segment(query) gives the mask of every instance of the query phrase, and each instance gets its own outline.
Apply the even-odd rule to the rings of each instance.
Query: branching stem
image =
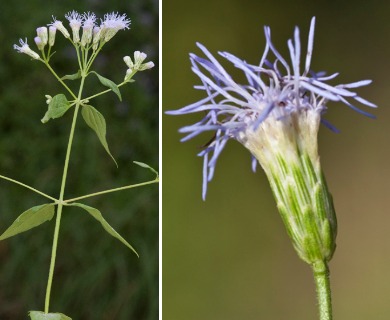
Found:
[[[45,313],[49,313],[50,297],[55,265],[58,241],[60,225],[62,212],[64,195],[67,176],[68,168],[72,146],[75,128],[77,120],[78,113],[80,106],[81,97],[84,85],[85,77],[83,74],[81,81],[79,92],[75,109],[72,123],[69,138],[64,166],[60,192],[59,201],[57,208],[57,214],[55,227],[53,241],[52,252],[49,273],[45,301]]]
[[[157,178],[154,180],[153,180],[137,184],[129,185],[127,186],[110,189],[86,195],[75,198],[70,199],[62,201],[65,203],[68,203],[76,201],[83,199],[92,197],[108,193],[119,191],[132,188],[143,186],[159,182],[159,179]]]
[[[52,68],[49,63],[45,62],[45,64],[47,67],[56,78],[64,87],[71,95],[74,99],[77,99],[76,95],[73,92],[64,82],[57,74]]]
[[[14,183],[20,185],[37,193],[47,198],[56,202],[57,202],[57,199],[46,194],[34,188],[16,180],[2,175],[0,175],[0,178]]]

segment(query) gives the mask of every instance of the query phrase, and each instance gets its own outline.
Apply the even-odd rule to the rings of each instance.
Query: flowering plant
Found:
[[[349,100],[353,100],[369,107],[377,106],[358,96],[352,89],[370,84],[371,80],[364,80],[352,83],[333,85],[327,83],[337,77],[338,73],[327,76],[324,72],[313,72],[310,68],[313,50],[315,18],[312,18],[310,27],[307,50],[303,71],[301,71],[301,46],[299,28],[295,28],[294,37],[287,42],[291,60],[291,66],[276,49],[271,40],[271,32],[269,27],[265,27],[266,46],[259,64],[253,65],[227,52],[219,52],[219,55],[244,73],[248,83],[242,84],[237,82],[225,69],[222,65],[202,44],[197,44],[206,57],[201,57],[194,54],[190,55],[192,70],[200,79],[202,83],[194,88],[205,91],[206,98],[177,110],[166,112],[172,115],[180,115],[200,112],[205,115],[200,121],[179,130],[187,135],[180,141],[186,141],[204,132],[211,131],[215,134],[198,155],[203,157],[203,200],[206,196],[207,184],[213,177],[217,161],[227,142],[231,139],[237,140],[250,151],[253,160],[252,165],[254,171],[258,161],[266,173],[285,227],[300,258],[312,266],[316,282],[321,320],[332,319],[328,264],[336,248],[337,223],[331,194],[328,190],[319,160],[317,138],[320,122],[334,131],[338,131],[323,118],[329,101],[338,101],[367,116],[374,117],[369,113],[357,108]]]
[[[155,178],[149,181],[102,191],[70,199],[65,199],[65,189],[72,146],[78,114],[80,110],[83,120],[94,131],[103,147],[116,164],[115,160],[110,151],[106,137],[106,122],[104,116],[94,107],[89,104],[94,98],[109,92],[114,92],[121,101],[120,86],[134,82],[133,77],[137,72],[149,69],[154,66],[153,62],[144,62],[147,56],[143,52],[135,51],[133,59],[128,56],[124,57],[124,61],[128,68],[124,76],[124,80],[118,84],[92,70],[93,63],[105,44],[110,40],[121,30],[129,29],[130,21],[125,14],[113,13],[106,14],[98,25],[96,14],[89,12],[81,14],[73,10],[65,15],[71,29],[72,36],[62,22],[53,17],[53,21],[46,27],[37,27],[37,35],[34,39],[39,53],[30,48],[26,40],[20,40],[18,45],[14,45],[14,49],[29,56],[35,61],[39,61],[43,63],[60,83],[66,91],[53,96],[45,95],[48,108],[40,122],[44,123],[61,117],[70,109],[75,108],[69,136],[59,197],[55,198],[21,182],[2,175],[0,177],[29,189],[51,200],[51,202],[35,206],[25,211],[15,220],[11,226],[0,235],[0,241],[38,226],[56,216],[51,259],[46,292],[44,311],[30,311],[30,319],[71,319],[62,313],[49,313],[50,299],[57,249],[58,238],[63,208],[67,206],[74,206],[83,209],[99,222],[108,233],[119,240],[138,256],[136,251],[105,219],[99,210],[77,201],[99,195],[160,182],[158,173],[148,165],[134,160],[135,164],[150,170],[155,174]],[[78,72],[69,75],[59,76],[52,67],[50,62],[55,52],[52,52],[58,30],[75,48],[78,65]],[[106,90],[84,97],[84,86],[88,75],[95,75],[101,84],[107,88]],[[80,80],[80,85],[77,93],[70,89],[66,82]],[[83,30],[80,38],[80,29]]]

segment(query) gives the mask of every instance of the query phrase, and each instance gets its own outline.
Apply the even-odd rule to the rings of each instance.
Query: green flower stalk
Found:
[[[301,49],[299,29],[295,29],[293,40],[288,41],[292,68],[275,48],[271,40],[270,28],[265,26],[266,47],[259,65],[253,65],[227,52],[218,52],[221,56],[244,73],[248,83],[242,84],[235,81],[213,55],[203,45],[197,44],[207,58],[191,54],[192,70],[203,83],[195,88],[206,91],[207,97],[197,102],[175,111],[169,111],[168,114],[179,115],[200,112],[205,114],[202,120],[192,125],[181,128],[180,132],[188,134],[181,141],[188,140],[206,131],[214,131],[214,136],[199,154],[204,159],[203,174],[203,199],[205,199],[208,183],[213,177],[217,160],[228,140],[233,139],[239,142],[249,150],[252,156],[254,171],[258,162],[265,172],[276,200],[277,206],[287,231],[300,258],[312,267],[316,282],[321,320],[332,320],[331,299],[328,266],[336,247],[337,223],[331,194],[328,190],[319,159],[317,137],[321,122],[334,131],[337,130],[323,118],[329,101],[339,101],[370,118],[374,116],[350,104],[349,100],[354,100],[369,107],[377,107],[348,89],[368,85],[372,81],[364,80],[348,84],[330,85],[328,81],[334,79],[338,74],[327,76],[322,72],[316,73],[310,70],[313,47],[315,18],[312,18],[309,34],[307,51],[303,73],[300,69]],[[272,52],[276,59],[272,63],[269,57]]]

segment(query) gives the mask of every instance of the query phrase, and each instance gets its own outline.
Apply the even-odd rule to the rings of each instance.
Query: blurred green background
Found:
[[[380,108],[373,111],[378,120],[370,120],[339,103],[330,103],[326,118],[342,131],[337,135],[323,126],[320,131],[319,140],[322,165],[335,202],[339,225],[338,246],[334,257],[330,264],[335,318],[344,320],[389,319],[390,267],[389,157],[390,111],[388,107],[390,80],[387,74],[389,70],[390,3],[385,1],[293,1],[253,0],[197,1],[163,0],[163,110],[176,109],[196,101],[205,96],[191,87],[201,82],[190,70],[189,52],[201,53],[195,45],[196,40],[202,43],[212,52],[226,50],[254,64],[260,60],[265,43],[263,25],[271,26],[273,43],[287,57],[287,40],[292,37],[294,25],[299,25],[303,44],[305,49],[311,16],[315,15],[317,19],[312,67],[316,71],[341,72],[334,84],[372,78],[373,84],[358,91],[365,98],[377,104]],[[237,143],[231,140],[218,160],[215,177],[209,185],[206,203],[201,200],[202,159],[195,156],[201,146],[210,139],[211,134],[181,144],[178,129],[201,118],[199,114],[194,116],[163,116],[163,277],[163,318],[168,320],[231,319],[263,319],[302,320],[317,319],[315,289],[310,268],[298,258],[285,231],[265,176],[260,168],[256,174],[251,172],[249,152]]]
[[[53,196],[58,196],[63,165],[72,116],[70,111],[61,119],[52,120],[43,125],[40,121],[46,111],[45,94],[55,95],[63,90],[42,64],[14,51],[12,45],[27,36],[31,48],[35,49],[36,28],[51,23],[53,14],[68,27],[64,14],[72,10],[94,12],[100,17],[109,12],[125,13],[132,21],[130,31],[121,31],[106,45],[96,61],[95,70],[118,83],[122,81],[127,69],[122,58],[138,50],[146,52],[149,60],[155,62],[156,68],[135,75],[136,82],[121,89],[123,102],[119,102],[114,93],[101,96],[92,103],[106,117],[108,144],[119,165],[118,170],[94,134],[81,120],[77,125],[66,190],[68,198],[102,190],[150,180],[155,176],[149,171],[132,164],[133,160],[145,162],[158,170],[158,0],[122,0],[50,1],[33,0],[2,2],[0,11],[0,174],[9,176],[35,187]],[[62,221],[51,303],[51,312],[62,312],[77,319],[158,319],[158,184],[144,187],[87,199],[83,203],[100,209],[107,221],[137,249],[140,255],[139,259],[121,243],[106,233],[98,222],[78,208],[66,208]],[[0,243],[0,319],[27,319],[27,310],[43,310],[55,219],[37,228]],[[44,203],[46,199],[14,184],[0,180],[0,228],[4,231],[18,215],[30,207]],[[59,74],[77,72],[72,47],[58,31],[52,64]],[[87,90],[92,93],[104,90],[97,81],[88,79]]]

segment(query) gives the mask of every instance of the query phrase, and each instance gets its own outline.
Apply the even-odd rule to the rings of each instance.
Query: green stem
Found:
[[[56,78],[65,88],[71,95],[74,99],[78,99],[77,98],[73,92],[63,81],[51,67],[49,64],[50,63],[45,62],[45,64],[47,67]]]
[[[101,92],[91,96],[85,98],[82,100],[90,100],[96,97],[112,91],[112,89],[109,89],[105,90]],[[117,87],[120,87],[129,82],[127,81],[125,81],[117,85]]]
[[[64,195],[67,176],[68,168],[72,146],[76,122],[80,105],[82,91],[84,86],[85,76],[82,76],[79,92],[75,109],[71,128],[69,138],[66,155],[63,173],[60,192],[59,201],[57,209],[57,214],[55,227],[53,241],[52,252],[49,273],[45,301],[45,313],[49,313],[50,297],[55,265],[57,248],[59,232],[60,225],[62,212]]]
[[[102,45],[102,42],[99,46],[99,48],[95,51],[94,51],[86,65],[86,72],[87,74],[92,65],[95,59],[102,48],[104,44],[104,42]]]
[[[316,286],[317,296],[319,306],[319,310],[320,320],[332,320],[332,312],[331,293],[329,275],[329,270],[326,262],[320,262],[313,265],[313,269]]]
[[[22,186],[35,192],[43,196],[56,202],[57,202],[57,199],[46,194],[34,188],[16,180],[12,179],[2,175],[0,175],[0,179],[1,178],[5,180],[9,181]]]
[[[74,45],[76,51],[79,67],[81,71],[83,68],[82,61],[81,63],[82,59],[81,57],[80,59],[80,56],[79,47],[75,44],[72,41],[73,46]]]
[[[70,199],[62,201],[65,203],[73,202],[79,200],[87,198],[92,197],[103,194],[114,192],[127,189],[143,186],[159,182],[159,181],[158,177],[157,179],[141,183],[132,185],[125,186],[107,190],[102,191],[86,195],[75,198]]]

